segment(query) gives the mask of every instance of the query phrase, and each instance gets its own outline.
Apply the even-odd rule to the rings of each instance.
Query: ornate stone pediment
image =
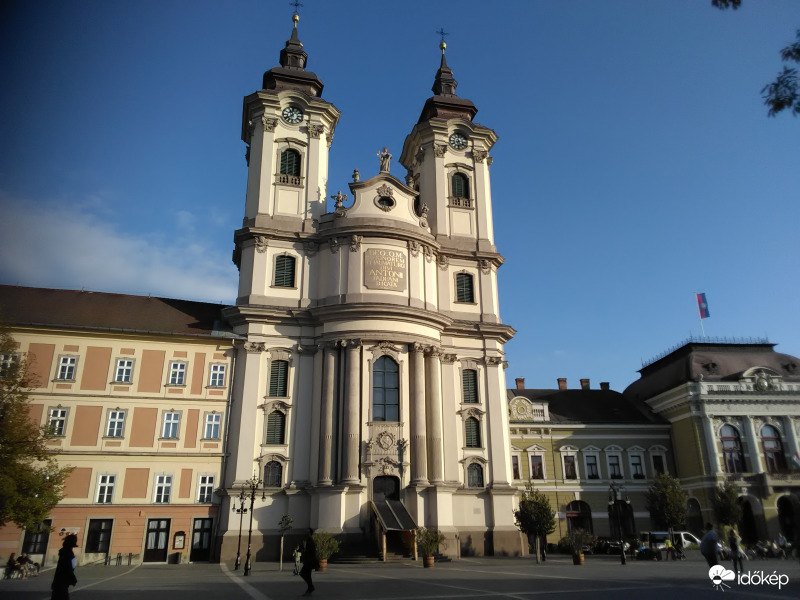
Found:
[[[549,412],[547,403],[534,403],[522,396],[517,396],[510,401],[509,406],[509,416],[512,421],[544,421],[549,420]]]

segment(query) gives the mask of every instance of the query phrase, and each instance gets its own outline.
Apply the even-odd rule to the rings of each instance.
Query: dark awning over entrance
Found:
[[[375,511],[385,531],[400,530],[416,530],[416,525],[413,519],[402,502],[398,500],[382,499],[376,499],[373,503],[375,507]]]

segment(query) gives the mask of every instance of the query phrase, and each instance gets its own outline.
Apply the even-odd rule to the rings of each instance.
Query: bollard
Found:
[[[129,553],[128,556],[128,566],[131,566],[132,562],[132,553]]]
[[[116,559],[116,565],[118,566],[122,566],[122,554],[120,553],[118,553]]]

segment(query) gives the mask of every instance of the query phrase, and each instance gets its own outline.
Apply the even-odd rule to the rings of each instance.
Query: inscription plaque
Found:
[[[386,290],[402,291],[406,289],[407,269],[405,251],[385,249],[372,249],[365,250],[364,259],[364,284],[366,288]]]

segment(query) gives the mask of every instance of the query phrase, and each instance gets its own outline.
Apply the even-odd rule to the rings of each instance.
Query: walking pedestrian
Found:
[[[53,581],[51,585],[52,594],[50,600],[69,600],[68,586],[74,586],[78,583],[74,573],[75,563],[75,556],[73,550],[77,545],[77,536],[74,534],[69,534],[65,538],[59,551],[57,564]]]
[[[312,536],[313,530],[309,529],[306,537],[302,554],[302,560],[303,566],[300,572],[301,577],[307,583],[307,589],[303,596],[310,596],[315,589],[312,580],[312,571],[317,569],[319,564],[318,562],[316,545]]]
[[[728,534],[728,542],[731,552],[734,572],[738,574],[743,570],[743,566],[741,554],[741,540],[735,528],[731,527]]]
[[[701,541],[700,546],[701,553],[707,560],[709,568],[718,564],[718,545],[719,539],[711,523],[706,523],[706,532]]]

